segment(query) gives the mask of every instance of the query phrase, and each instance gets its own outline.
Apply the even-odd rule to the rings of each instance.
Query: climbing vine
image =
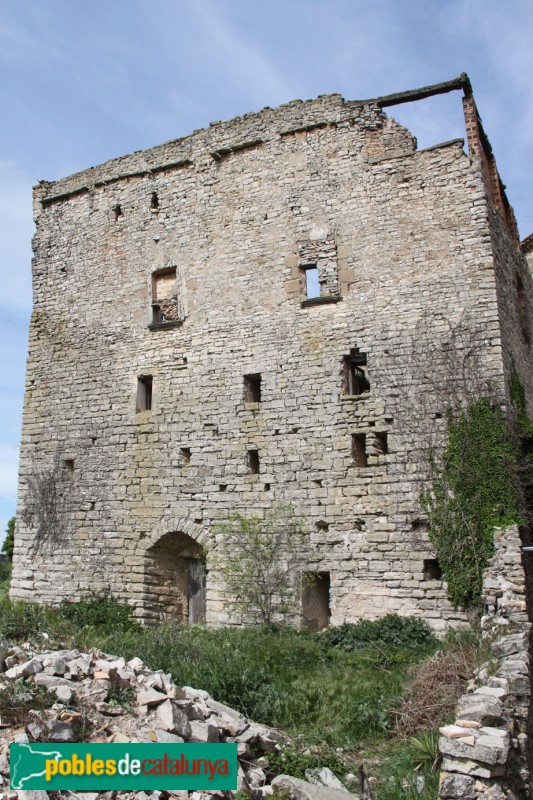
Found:
[[[433,479],[429,489],[422,493],[421,501],[430,521],[429,537],[435,549],[448,589],[448,598],[456,605],[466,607],[479,605],[481,601],[483,571],[493,552],[493,528],[521,522],[522,498],[520,470],[521,466],[520,439],[500,408],[483,398],[470,403],[466,410],[448,413],[448,442],[441,459],[431,458]]]

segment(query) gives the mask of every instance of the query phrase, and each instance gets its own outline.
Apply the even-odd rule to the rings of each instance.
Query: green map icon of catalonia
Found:
[[[45,778],[46,762],[52,759],[57,761],[63,756],[58,750],[41,750],[42,745],[37,750],[31,743],[22,743],[10,746],[10,789],[22,790],[26,788],[37,788],[35,781],[39,781],[39,788],[44,788]]]

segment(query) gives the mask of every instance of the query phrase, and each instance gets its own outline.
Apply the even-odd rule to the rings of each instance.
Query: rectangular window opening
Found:
[[[366,438],[366,434],[362,433],[357,433],[351,435],[352,443],[352,456],[357,467],[367,467]]]
[[[167,322],[173,322],[180,319],[176,278],[176,267],[159,270],[152,275],[152,320],[153,324],[161,324]]]
[[[423,577],[424,581],[433,580],[440,580],[442,575],[441,568],[438,559],[428,559],[423,561]]]
[[[369,390],[370,386],[367,374],[367,359],[366,354],[359,352],[358,348],[352,348],[349,355],[343,357],[343,390],[345,395],[354,396],[360,395]]]
[[[180,450],[180,464],[183,466],[190,464],[191,460],[191,449],[187,447],[181,447]]]
[[[319,298],[321,294],[321,288],[320,286],[318,269],[316,265],[307,265],[302,267],[305,276],[306,298],[309,299]]]
[[[259,374],[244,375],[244,398],[245,402],[261,402],[261,375]]]
[[[72,480],[74,475],[74,460],[72,459],[67,459],[65,460],[64,461],[64,467],[66,475],[68,479]]]
[[[247,450],[248,467],[251,474],[259,474],[260,470],[260,462],[258,450]]]
[[[138,412],[151,410],[152,408],[153,377],[150,375],[138,376],[137,387],[137,396],[136,411]]]

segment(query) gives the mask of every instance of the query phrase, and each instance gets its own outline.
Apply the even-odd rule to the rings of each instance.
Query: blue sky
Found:
[[[0,0],[0,105],[3,122],[0,129],[0,411],[0,539],[16,503],[16,476],[29,313],[31,309],[31,186],[41,179],[53,180],[105,160],[187,134],[213,122],[295,99],[339,91],[346,99],[362,99],[448,80],[466,70],[471,78],[477,103],[523,236],[533,232],[533,200],[531,190],[533,167],[533,3],[529,0],[359,0],[151,0],[45,0]],[[409,126],[424,146],[464,135],[459,92],[388,111]]]

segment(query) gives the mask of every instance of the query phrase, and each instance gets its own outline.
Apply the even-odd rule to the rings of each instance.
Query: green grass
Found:
[[[331,630],[323,634],[312,634],[281,626],[211,629],[199,626],[183,627],[173,623],[145,629],[134,622],[129,609],[108,598],[94,597],[77,604],[66,604],[54,610],[30,604],[10,602],[0,586],[0,630],[11,643],[30,640],[46,650],[56,646],[74,646],[84,650],[93,647],[127,658],[138,656],[151,668],[169,671],[178,685],[191,685],[209,691],[215,698],[239,710],[252,719],[285,731],[291,738],[291,744],[279,754],[269,756],[271,773],[287,772],[304,778],[306,768],[329,766],[340,778],[370,757],[367,773],[377,776],[376,800],[410,800],[411,796],[429,800],[436,785],[431,755],[434,742],[429,732],[420,731],[419,742],[395,744],[392,736],[393,710],[400,703],[414,667],[441,647],[424,622],[390,615],[374,623],[366,622]],[[411,778],[423,773],[426,787],[419,796]],[[117,697],[115,701],[127,704],[131,698]],[[50,637],[43,642],[43,630]]]

